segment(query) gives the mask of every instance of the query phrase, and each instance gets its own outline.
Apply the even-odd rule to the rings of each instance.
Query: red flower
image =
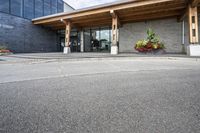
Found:
[[[12,51],[8,50],[0,50],[0,53],[10,53]]]

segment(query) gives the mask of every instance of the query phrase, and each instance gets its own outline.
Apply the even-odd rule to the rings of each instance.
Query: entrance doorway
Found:
[[[84,51],[87,52],[110,52],[111,44],[111,28],[109,27],[102,28],[101,26],[101,28],[85,29],[84,32]]]
[[[70,48],[71,52],[80,52],[80,33],[77,31],[73,31],[71,32],[70,41]],[[63,31],[59,31],[58,33],[58,37],[59,39],[58,38],[59,43],[58,50],[62,52],[64,48],[65,44],[65,31],[61,30]]]
[[[71,52],[80,52],[80,38],[79,40],[80,37],[79,32],[72,32],[71,35],[70,39],[71,45],[70,43]]]

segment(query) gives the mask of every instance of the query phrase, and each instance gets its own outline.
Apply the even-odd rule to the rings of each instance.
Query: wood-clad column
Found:
[[[71,26],[71,22],[66,22],[66,26],[65,35],[65,46],[68,47],[70,46],[70,38]]]
[[[66,54],[71,53],[70,46],[70,40],[71,26],[71,22],[69,21],[65,21],[66,26],[65,33],[65,41],[64,54]]]
[[[112,20],[112,46],[117,46],[118,38],[118,32],[117,34],[118,30],[118,23],[117,25],[118,21],[116,17],[113,17]]]
[[[189,22],[188,20],[189,26],[189,41],[190,45],[187,48],[187,54],[190,56],[200,56],[200,49],[198,33],[198,15],[197,6],[193,7],[190,4],[188,7],[188,18]]]
[[[119,19],[115,12],[112,10],[111,9],[110,13],[112,17],[112,43],[111,50],[111,54],[115,55],[118,54],[118,50],[119,52],[118,47],[118,37],[119,39],[118,34],[119,36],[118,32],[119,28],[118,30],[119,24]]]
[[[199,40],[198,33],[199,35],[198,30],[198,18],[197,7],[191,7],[191,5],[189,5],[188,11],[188,15],[189,19],[188,17],[189,23],[189,36],[190,44],[198,44],[199,42]]]

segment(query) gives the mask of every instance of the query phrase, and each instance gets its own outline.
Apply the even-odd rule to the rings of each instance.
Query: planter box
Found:
[[[158,49],[156,50],[142,51],[140,51],[138,50],[140,54],[142,54],[149,55],[147,54],[152,55],[159,55],[166,54],[166,51],[163,49]]]
[[[11,54],[13,53],[9,50],[0,50],[0,55],[6,55]]]
[[[0,50],[0,53],[11,53],[11,51],[9,50]]]

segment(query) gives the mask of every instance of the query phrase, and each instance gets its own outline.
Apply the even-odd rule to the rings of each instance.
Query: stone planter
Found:
[[[139,52],[139,54],[148,55],[159,55],[166,54],[166,51],[163,49],[158,49],[154,50],[142,52]]]
[[[9,50],[0,50],[0,55],[5,55],[13,53]]]

